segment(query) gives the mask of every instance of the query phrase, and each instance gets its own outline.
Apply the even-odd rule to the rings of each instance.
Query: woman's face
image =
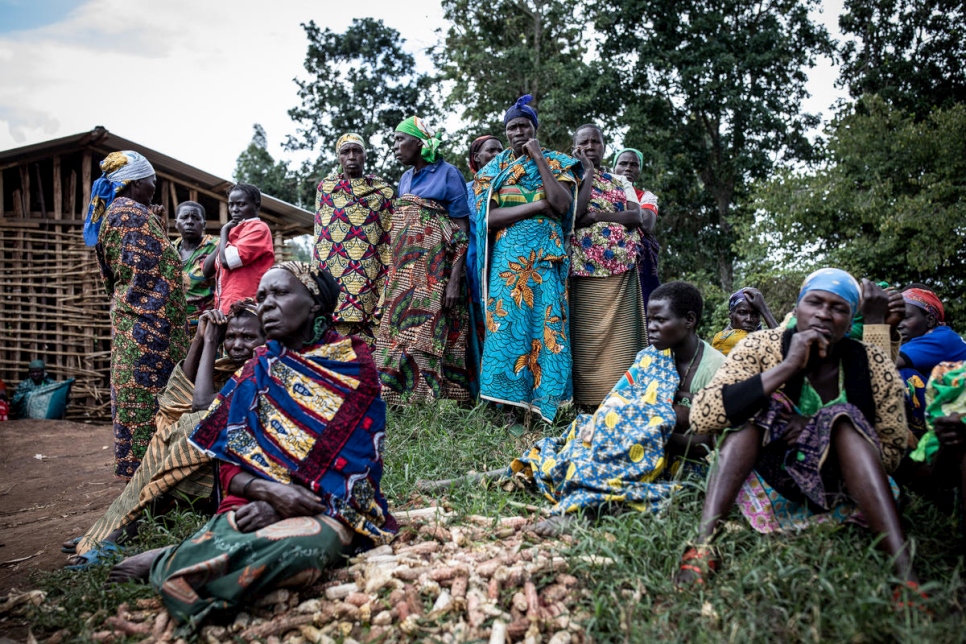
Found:
[[[148,177],[132,181],[129,190],[129,195],[131,199],[144,205],[150,205],[152,199],[155,193],[157,180],[156,174]]]
[[[509,121],[506,125],[505,134],[511,148],[516,155],[520,155],[523,151],[523,147],[527,142],[535,137],[536,128],[531,120],[526,117],[517,117]]]
[[[743,300],[736,305],[734,310],[729,313],[729,318],[733,329],[739,329],[751,332],[757,330],[761,321],[760,312],[749,305],[747,301]]]
[[[832,343],[837,342],[843,338],[850,329],[852,324],[852,312],[849,303],[841,297],[830,292],[819,290],[814,290],[806,292],[796,306],[797,330],[802,331],[812,329],[818,331]]]
[[[401,132],[395,132],[393,149],[396,159],[405,166],[414,166],[421,157],[422,142],[417,138],[411,135]]]
[[[231,220],[240,222],[257,216],[258,209],[253,199],[245,192],[241,190],[232,190],[229,194],[228,209]]]
[[[624,152],[618,158],[614,168],[614,172],[624,176],[633,183],[636,182],[640,175],[642,169],[637,155],[632,152]]]
[[[693,332],[696,326],[696,318],[692,312],[683,317],[675,314],[669,300],[656,300],[652,299],[648,302],[647,313],[647,323],[648,339],[657,350],[675,349],[683,344]]]
[[[903,319],[897,327],[899,333],[903,342],[907,342],[912,339],[923,336],[929,331],[936,326],[936,321],[934,317],[928,314],[922,309],[914,305],[907,302],[905,305],[905,315]]]
[[[203,236],[205,225],[205,218],[199,209],[193,206],[183,206],[177,210],[176,221],[176,228],[183,239],[190,242],[199,242]]]
[[[482,168],[497,155],[503,151],[503,145],[498,139],[492,138],[487,140],[486,140],[481,148],[475,155],[474,159],[478,168]]]
[[[593,163],[594,167],[599,169],[605,151],[605,147],[601,133],[595,127],[585,127],[577,132],[574,138],[574,150],[582,149],[589,160]]]
[[[230,318],[227,324],[224,340],[224,348],[227,355],[235,364],[242,364],[252,357],[255,349],[265,343],[265,334],[257,316],[243,315]]]
[[[362,177],[364,171],[365,157],[365,152],[360,145],[353,143],[344,144],[338,154],[340,163],[344,171],[349,178],[358,178]]]
[[[275,268],[266,272],[261,279],[256,296],[258,316],[268,339],[277,340],[293,348],[298,348],[306,338],[319,307],[306,287],[291,273],[285,269]]]

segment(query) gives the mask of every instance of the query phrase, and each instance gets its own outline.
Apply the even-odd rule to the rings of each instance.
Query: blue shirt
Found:
[[[900,354],[905,360],[908,366],[914,368],[927,378],[935,366],[941,362],[948,361],[961,361],[966,360],[966,342],[948,326],[938,326],[921,336],[908,341],[900,346]]]
[[[467,192],[464,178],[457,168],[442,159],[426,166],[418,173],[414,173],[414,167],[404,173],[399,184],[398,195],[411,194],[421,198],[436,201],[443,205],[451,218],[463,218],[468,217],[470,213],[467,202]]]

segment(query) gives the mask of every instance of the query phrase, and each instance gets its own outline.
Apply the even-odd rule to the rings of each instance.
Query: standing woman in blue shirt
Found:
[[[399,161],[410,167],[400,180],[391,236],[393,252],[375,358],[381,373],[383,399],[389,404],[407,404],[448,398],[462,401],[470,399],[466,354],[469,328],[467,287],[463,275],[468,245],[469,213],[464,179],[456,168],[442,159],[438,151],[442,139],[416,116],[404,120],[395,130],[394,154]]]

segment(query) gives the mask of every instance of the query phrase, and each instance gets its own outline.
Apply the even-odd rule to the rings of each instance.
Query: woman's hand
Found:
[[[307,489],[297,485],[288,485],[275,482],[270,483],[263,496],[283,518],[318,515],[324,512],[325,508],[319,497]]]
[[[586,155],[586,151],[582,148],[578,147],[573,149],[574,156],[581,162],[586,176],[588,172],[592,174],[595,168],[593,163]]]
[[[793,337],[787,355],[783,361],[786,365],[794,367],[797,372],[805,369],[813,351],[817,352],[818,357],[825,358],[829,352],[830,342],[822,333],[813,329],[797,332]]]
[[[886,290],[889,297],[888,312],[884,322],[894,329],[901,323],[905,316],[905,302],[900,291],[891,288]]]
[[[541,146],[536,138],[532,138],[524,145],[523,149],[524,153],[528,155],[532,160],[542,159],[543,157]]]
[[[782,438],[786,445],[790,447],[796,444],[803,430],[808,422],[808,418],[794,413],[790,418],[784,434]]]
[[[243,533],[250,533],[280,521],[282,518],[272,505],[264,501],[253,501],[239,508],[235,513],[235,523],[239,531]]]
[[[937,418],[934,422],[934,431],[942,446],[959,448],[966,444],[966,424],[964,424],[962,415],[958,413],[954,413],[950,415]]]
[[[890,314],[890,295],[884,290],[876,284],[863,277],[861,285],[862,295],[862,300],[860,311],[863,317],[863,322],[867,324],[884,324]]]
[[[748,287],[742,290],[749,306],[761,313],[766,306],[764,297],[758,288]]]

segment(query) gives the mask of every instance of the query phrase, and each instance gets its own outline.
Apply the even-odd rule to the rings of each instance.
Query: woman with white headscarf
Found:
[[[180,256],[169,240],[157,217],[157,208],[150,205],[156,186],[156,174],[150,163],[136,151],[110,153],[100,165],[103,174],[94,184],[84,234],[87,245],[95,245],[104,284],[111,298],[112,342],[111,378],[111,397],[115,439],[115,476],[129,480],[136,470],[155,431],[155,416],[158,409],[157,394],[164,388],[175,365],[184,358],[187,350],[186,307]]]

